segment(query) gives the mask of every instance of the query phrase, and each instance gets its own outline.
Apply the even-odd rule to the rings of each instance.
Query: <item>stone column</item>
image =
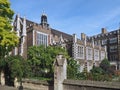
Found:
[[[66,80],[67,76],[67,63],[66,58],[62,57],[64,56],[60,54],[56,57],[56,60],[54,62],[54,68],[55,66],[54,71],[54,90],[63,90],[63,82],[65,78]]]
[[[20,85],[18,81],[18,78],[16,76],[14,79],[14,87],[18,88]]]
[[[3,69],[1,72],[1,84],[2,86],[5,85],[5,77]]]

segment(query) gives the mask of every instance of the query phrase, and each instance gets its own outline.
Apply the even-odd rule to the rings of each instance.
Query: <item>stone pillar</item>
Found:
[[[20,15],[18,13],[17,18],[17,23],[16,28],[17,36],[20,37],[20,27],[21,29],[20,24]]]
[[[66,58],[62,57],[64,56],[60,54],[56,57],[56,60],[54,62],[54,68],[55,66],[54,71],[54,90],[63,90],[63,83],[64,79],[67,79],[67,62]]]
[[[20,85],[18,81],[18,78],[16,76],[14,79],[14,87],[18,88]]]
[[[75,60],[76,58],[76,54],[77,50],[76,52],[77,48],[77,39],[76,34],[73,34],[73,40],[72,51],[72,55]]]
[[[5,85],[5,77],[3,69],[1,72],[1,84],[2,86]]]

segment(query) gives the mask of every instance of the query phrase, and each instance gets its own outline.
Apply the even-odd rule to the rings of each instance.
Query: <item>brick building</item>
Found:
[[[96,45],[95,46],[94,41],[89,42],[87,39],[87,36],[83,33],[81,33],[81,39],[78,39],[74,33],[73,38],[73,43],[72,47],[73,46],[72,50],[73,54],[73,58],[78,61],[78,62],[80,65],[80,70],[81,72],[86,68],[88,72],[92,69],[93,65],[98,66],[99,66],[99,65],[104,58],[108,58],[107,57],[106,47],[101,47],[101,45]]]
[[[95,35],[88,38],[87,37],[88,41],[92,42],[90,41],[94,40],[94,44],[97,45],[106,46],[107,48],[107,54],[108,60],[109,60],[111,65],[112,65],[115,70],[120,70],[120,30],[118,30],[120,29],[109,32],[106,32],[108,31],[104,28],[101,29],[101,34]]]
[[[14,29],[17,33],[17,35],[20,39],[19,38],[20,43],[19,43],[18,47],[16,47],[13,51],[14,55],[16,55],[18,54],[24,57],[25,58],[27,58],[27,51],[30,46],[38,45],[42,45],[46,46],[51,45],[57,45],[65,48],[68,52],[68,54],[76,60],[77,60],[80,65],[80,71],[82,71],[85,67],[89,71],[92,67],[94,65],[98,66],[102,59],[103,60],[106,56],[106,49],[103,47],[94,44],[93,41],[89,42],[87,42],[87,38],[85,34],[81,34],[82,36],[82,38],[80,39],[77,38],[75,34],[71,35],[60,31],[52,28],[51,29],[47,21],[47,15],[43,14],[42,13],[41,19],[41,23],[39,24],[26,19],[25,17],[23,18],[19,16],[21,15],[17,15],[14,21]]]
[[[18,14],[16,17],[14,23],[14,29],[17,33],[17,36],[21,39],[19,40],[20,42],[18,46],[18,48],[15,48],[14,53],[15,55],[18,54],[24,57],[25,58],[27,58],[27,54],[26,54],[29,47],[31,46],[38,45],[42,45],[46,46],[51,45],[61,45],[62,47],[66,47],[66,45],[70,44],[68,43],[72,41],[72,36],[70,35],[57,30],[50,28],[48,23],[47,22],[47,17],[44,13],[41,17],[41,22],[40,24],[30,21],[31,20],[26,20],[24,16],[24,18],[21,18]],[[67,43],[69,44],[66,44]]]

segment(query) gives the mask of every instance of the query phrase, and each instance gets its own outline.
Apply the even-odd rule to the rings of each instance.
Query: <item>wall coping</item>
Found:
[[[23,79],[22,82],[25,83],[30,83],[40,85],[44,85],[48,86],[53,85],[53,82],[51,81],[46,81],[33,79]]]
[[[82,80],[70,80],[66,79],[65,81],[64,79],[63,85],[67,85],[80,86],[94,87],[96,87],[100,88],[98,87],[103,88],[107,88],[116,89],[120,89],[120,82],[111,82],[103,81],[105,82],[100,81],[96,81]]]

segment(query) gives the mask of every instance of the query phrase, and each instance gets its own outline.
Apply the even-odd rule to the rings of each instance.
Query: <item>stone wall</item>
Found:
[[[64,80],[63,84],[64,90],[120,90],[120,82],[105,82],[91,81],[75,80]]]
[[[120,90],[120,82],[105,82],[93,81],[89,81],[85,80],[87,81],[83,80],[66,80],[68,79],[64,80],[63,85],[63,90]],[[30,80],[26,80],[28,79],[24,80],[23,79],[23,84],[22,84],[24,89],[33,90],[54,90],[54,87],[53,82],[42,81]],[[56,90],[58,90],[57,88]]]
[[[31,80],[26,79],[21,82],[23,82],[22,85],[24,89],[33,90],[54,90],[54,87],[53,82],[42,81],[32,80]]]

